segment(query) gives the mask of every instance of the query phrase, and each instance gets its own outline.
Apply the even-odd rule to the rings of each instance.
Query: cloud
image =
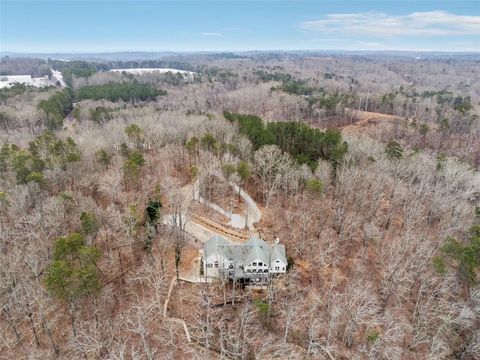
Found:
[[[222,33],[214,32],[205,32],[201,33],[202,36],[219,37],[224,35]]]
[[[362,13],[328,14],[322,19],[306,21],[300,23],[300,28],[306,30],[328,32],[341,32],[358,35],[373,35],[380,36],[403,35],[428,36],[457,35],[473,35],[480,34],[480,16],[476,16],[458,15],[443,11],[431,11],[429,12],[416,12],[406,15],[401,15],[397,16],[374,12]]]
[[[337,38],[313,38],[306,41],[315,42],[338,42],[343,40],[345,39]]]
[[[369,49],[381,49],[385,47],[383,44],[376,42],[358,41],[356,41],[355,44],[356,45],[362,48]]]

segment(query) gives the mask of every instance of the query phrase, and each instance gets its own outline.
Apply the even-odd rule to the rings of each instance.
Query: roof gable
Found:
[[[285,253],[285,246],[280,244],[275,244],[272,246],[271,257],[270,255],[271,261],[279,260],[285,263],[286,265],[287,261]]]
[[[253,262],[259,260],[267,264],[269,263],[269,259],[270,247],[266,242],[260,239],[251,237],[246,243],[247,248],[248,246],[248,252],[243,263],[247,266]]]
[[[236,265],[242,265],[247,266],[254,262],[260,261],[268,265],[269,265],[276,260],[280,260],[287,265],[287,260],[285,254],[285,246],[282,244],[275,244],[271,245],[261,239],[254,237],[249,238],[245,244],[235,244],[218,235],[213,236],[204,243],[204,259],[206,259],[213,255],[221,256],[226,260]]]
[[[218,235],[215,235],[207,240],[204,244],[204,257],[207,258],[211,255],[217,253],[221,253],[219,254],[225,255],[225,249],[231,245],[231,243],[222,237]]]

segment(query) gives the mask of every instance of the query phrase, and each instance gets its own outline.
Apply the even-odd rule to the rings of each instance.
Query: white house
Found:
[[[203,269],[205,277],[225,277],[230,279],[241,280],[247,283],[252,282],[265,282],[269,277],[286,272],[287,265],[287,261],[285,253],[285,246],[281,244],[277,241],[273,244],[269,244],[258,238],[252,237],[244,244],[235,244],[216,234],[204,243],[203,259]]]

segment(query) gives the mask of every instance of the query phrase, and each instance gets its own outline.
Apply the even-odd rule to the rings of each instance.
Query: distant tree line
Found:
[[[177,61],[151,60],[146,60],[142,61],[111,61],[106,64],[110,69],[120,68],[120,69],[143,68],[170,68],[187,71],[198,71],[197,67],[191,64]]]
[[[287,82],[293,80],[293,76],[287,73],[277,72],[269,72],[262,70],[256,70],[252,72],[261,79],[260,80],[264,82],[275,81]]]
[[[210,83],[217,81],[223,84],[231,83],[237,85],[239,77],[238,74],[228,69],[224,69],[216,66],[212,66],[208,67],[204,67],[201,71],[203,75],[205,75],[207,81]]]
[[[305,80],[290,79],[292,80],[283,81],[281,85],[277,88],[273,88],[272,90],[280,89],[281,90],[287,93],[297,95],[310,96],[319,91],[313,87],[308,85]]]
[[[98,71],[102,71],[109,70],[109,66],[103,63],[80,61],[69,61],[51,60],[50,65],[56,70],[61,71],[65,82],[68,86],[72,86],[72,77],[88,77],[92,75]]]
[[[131,82],[113,83],[113,82],[101,85],[93,85],[85,86],[79,89],[76,94],[76,99],[80,100],[89,99],[98,100],[105,99],[114,102],[119,100],[128,101],[139,101],[155,100],[157,96],[166,95],[166,91],[154,88],[149,85],[136,82],[135,80]]]
[[[343,115],[345,107],[352,105],[355,98],[354,93],[344,93],[336,91],[332,92],[328,92],[322,87],[311,85],[309,81],[296,78],[289,74],[277,71],[275,72],[270,72],[262,70],[257,70],[253,72],[262,82],[276,81],[282,83],[278,86],[270,88],[273,91],[282,91],[289,94],[302,96],[307,98],[310,114],[313,114],[316,109],[321,109],[325,115],[330,116]],[[333,79],[343,79],[343,76],[333,73],[324,73],[324,79],[330,80]],[[358,84],[358,81],[350,77],[347,79],[353,84]]]
[[[165,83],[175,86],[178,86],[185,83],[185,79],[183,74],[179,72],[171,73],[173,72],[167,72],[163,74],[162,79]]]
[[[420,102],[430,99],[435,100],[436,109],[429,108],[426,104],[424,111],[427,113],[434,111],[438,113],[445,112],[441,109],[448,109],[456,111],[461,115],[465,115],[473,108],[470,96],[465,96],[457,95],[450,91],[444,90],[436,91],[430,90],[419,93],[413,88],[406,88],[401,85],[398,89],[385,93],[363,99],[356,97],[354,102],[350,105],[354,108],[359,108],[363,110],[379,112],[387,114],[399,115],[398,113],[403,111],[406,112],[410,108],[418,108],[422,103]],[[416,117],[419,113],[417,110]]]
[[[225,119],[238,124],[241,132],[245,134],[251,141],[256,150],[265,145],[275,145],[279,146],[281,150],[290,154],[301,164],[308,164],[312,169],[316,168],[318,159],[321,158],[331,161],[336,164],[341,161],[348,149],[347,143],[343,141],[340,133],[336,130],[328,130],[324,132],[299,122],[270,122],[265,125],[261,118],[251,115],[234,114],[229,112],[224,112]]]
[[[0,61],[0,75],[32,75],[30,76],[35,77],[52,76],[51,72],[50,67],[46,62],[40,59],[24,58],[15,58],[3,57]]]
[[[169,68],[187,71],[202,72],[206,71],[206,66],[197,66],[187,63],[172,61],[149,60],[143,61],[106,61],[102,62],[74,61],[48,60],[53,69],[61,71],[66,84],[71,87],[73,77],[80,78],[86,78],[98,72],[108,71],[112,69],[150,68]],[[178,85],[184,77],[180,74],[172,74],[168,73],[165,74],[166,82],[174,85]],[[225,73],[223,77],[228,77],[234,73]],[[131,74],[126,74],[131,80],[135,77]],[[218,69],[213,71],[218,73]]]
[[[67,85],[72,86],[72,76],[79,77],[88,77],[99,71],[108,71],[112,69],[151,68],[170,68],[188,71],[198,71],[199,69],[192,64],[174,61],[149,60],[143,61],[106,61],[102,62],[72,61],[50,60],[49,64],[51,65],[53,69],[61,71]]]

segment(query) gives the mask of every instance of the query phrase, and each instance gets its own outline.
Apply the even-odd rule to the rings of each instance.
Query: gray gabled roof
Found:
[[[208,258],[210,255],[218,253],[236,265],[242,265],[247,266],[254,262],[261,261],[266,264],[270,265],[272,260],[280,260],[287,264],[287,260],[285,254],[285,246],[281,244],[276,244],[270,245],[263,240],[255,237],[252,237],[247,240],[245,244],[234,244],[219,235],[215,235],[207,240],[204,244],[204,259]]]
[[[272,247],[271,255],[270,257],[271,261],[277,260],[277,259],[282,261],[285,263],[287,263],[287,261],[285,253],[285,246],[280,244],[273,244]]]
[[[219,253],[224,255],[227,248],[231,245],[229,241],[218,235],[215,235],[207,240],[204,244],[204,255],[205,259],[209,257],[210,255],[218,252]]]
[[[244,263],[246,266],[251,264],[253,262],[259,260],[266,264],[269,264],[269,257],[270,249],[268,244],[264,241],[255,237],[251,237],[245,244],[248,248],[248,252],[244,260]]]
[[[258,246],[268,246],[268,244],[263,240],[256,237],[250,237],[245,243],[245,245]]]
[[[244,260],[247,255],[248,251],[248,247],[241,245],[233,245],[233,244],[230,246],[225,248],[225,254],[226,258],[234,264],[237,265],[242,265],[244,264]]]

